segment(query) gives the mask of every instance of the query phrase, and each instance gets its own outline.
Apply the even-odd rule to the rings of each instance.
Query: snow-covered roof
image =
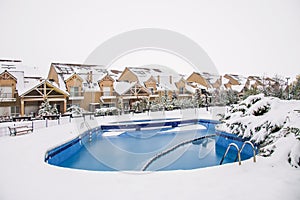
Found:
[[[128,82],[114,82],[114,85],[113,85],[115,92],[116,92],[120,95],[124,94],[125,93],[137,83],[135,82],[130,83]]]
[[[64,90],[62,90],[58,87],[57,86],[55,83],[51,83],[50,81],[46,80],[41,81],[37,79],[33,80],[35,79],[29,79],[27,83],[26,82],[26,87],[24,87],[24,88],[20,93],[19,91],[19,96],[20,96],[24,95],[32,90],[36,87],[40,86],[41,85],[45,83],[43,82],[45,82],[58,89],[58,91],[67,95],[69,95],[69,93]]]
[[[238,82],[240,83],[238,84],[245,85],[247,81],[247,78],[241,75],[233,74],[225,74]]]
[[[205,90],[209,89],[201,84],[194,82],[193,83],[189,83],[194,87],[200,89],[205,89]]]
[[[40,83],[40,79],[42,78],[40,74],[41,74],[38,68],[37,67],[27,66],[22,63],[22,61],[18,60],[0,60],[0,73],[7,71],[17,79],[17,81],[16,88],[19,94],[19,95],[23,93],[29,89],[33,84]]]
[[[150,65],[147,65],[139,67],[128,67],[129,70],[136,75],[140,84],[142,84],[147,81],[152,77],[156,80],[157,84],[158,90],[172,90],[172,91],[177,89],[175,83],[179,81],[182,77],[181,75],[172,69],[165,66],[154,64]]]
[[[238,92],[242,92],[243,88],[244,90],[245,85],[231,85],[231,89]]]
[[[109,70],[108,71],[109,76],[113,78],[114,80],[118,80],[123,71],[111,69]]]
[[[219,78],[220,80],[220,75],[210,73],[206,72],[203,72],[199,74],[208,81],[211,85],[215,83]]]
[[[197,88],[195,88],[187,84],[185,84],[185,88],[188,92],[192,93],[196,93],[195,92]]]
[[[73,75],[76,74],[83,80],[83,90],[86,91],[99,91],[100,89],[98,83],[98,81],[102,79],[108,73],[104,66],[100,65],[75,64],[57,63],[53,63],[50,65],[54,66],[55,69],[59,76],[59,88],[63,90],[66,90],[65,81]]]

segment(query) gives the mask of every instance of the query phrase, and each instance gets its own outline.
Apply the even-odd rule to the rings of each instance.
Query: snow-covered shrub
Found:
[[[96,109],[95,111],[95,115],[105,116],[106,115],[117,115],[119,113],[119,109],[115,107],[110,107],[108,108],[104,108]]]
[[[46,99],[45,102],[42,103],[39,108],[38,113],[39,116],[56,115],[58,114],[58,111],[55,103],[53,106],[53,108],[50,104]]]
[[[163,110],[163,106],[160,104],[156,102],[152,102],[150,106],[150,110],[153,112],[154,112],[158,111]]]
[[[255,110],[253,110],[253,115],[255,116],[259,116],[264,114],[268,112],[270,108],[270,105],[269,104],[265,104],[267,105],[263,105],[262,107],[259,107]]]
[[[84,109],[79,107],[80,106],[74,105],[73,105],[68,108],[66,113],[64,114],[71,114],[73,116],[82,116],[82,114],[84,111]]]
[[[300,161],[299,163],[300,155],[300,113],[297,111],[300,106],[300,100],[280,100],[279,98],[271,97],[265,97],[261,94],[253,96],[250,96],[246,99],[238,104],[233,106],[228,113],[224,114],[221,119],[224,123],[218,126],[218,129],[236,134],[244,138],[248,138],[253,142],[260,145],[260,154],[263,156],[269,156],[283,148],[281,142],[283,138],[290,137],[290,142],[284,144],[289,148],[289,152],[286,156],[288,162],[295,167],[300,167]]]

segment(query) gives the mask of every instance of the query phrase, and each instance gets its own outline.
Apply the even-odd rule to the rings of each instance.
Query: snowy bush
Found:
[[[95,111],[95,115],[99,115],[103,116],[108,115],[117,115],[119,113],[119,109],[115,107],[111,107],[107,108],[103,108],[97,109]]]
[[[66,113],[64,114],[71,114],[73,116],[82,116],[82,114],[84,111],[84,109],[79,107],[80,106],[74,105],[73,105],[68,108]]]
[[[232,106],[228,113],[224,114],[221,119],[224,123],[218,126],[218,129],[236,134],[244,138],[248,138],[253,142],[260,145],[260,154],[263,156],[269,156],[275,152],[278,151],[282,138],[288,137],[292,138],[291,142],[284,144],[289,147],[289,151],[287,154],[287,160],[293,167],[300,167],[300,112],[294,109],[300,108],[300,101],[294,100],[281,100],[275,97],[264,97],[263,93],[258,95],[250,96],[239,104]]]
[[[54,106],[52,107],[47,100],[44,101],[46,102],[43,102],[39,108],[38,113],[39,116],[55,115],[59,114],[58,113],[58,111],[56,107],[56,104],[52,105]]]

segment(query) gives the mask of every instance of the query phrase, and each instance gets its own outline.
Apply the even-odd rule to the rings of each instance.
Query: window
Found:
[[[154,94],[154,88],[149,88],[152,95]]]
[[[19,107],[17,106],[11,106],[11,116],[19,116],[20,112]]]
[[[70,96],[74,96],[72,97],[76,96],[80,96],[79,87],[70,87]]]
[[[184,94],[184,89],[185,88],[181,87],[179,89],[179,94]]]
[[[13,98],[12,89],[12,87],[8,86],[0,86],[0,98]]]
[[[103,96],[110,96],[110,87],[103,87]]]

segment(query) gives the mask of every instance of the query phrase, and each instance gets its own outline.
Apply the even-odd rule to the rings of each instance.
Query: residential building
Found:
[[[173,70],[167,67],[159,65],[149,65],[141,67],[126,67],[120,76],[118,80],[120,82],[127,82],[131,83],[134,82],[138,83],[140,87],[144,87],[143,90],[149,93],[148,97],[151,102],[163,96],[167,96],[170,99],[174,98],[189,97],[189,99],[192,95],[191,90],[193,89],[189,86],[188,86],[182,75],[179,74]]]
[[[85,110],[94,111],[95,109],[100,107],[100,97],[104,95],[107,96],[109,92],[110,96],[113,94],[112,87],[113,79],[109,79],[108,73],[104,66],[96,65],[78,64],[56,63],[52,63],[49,72],[48,76],[48,80],[54,84],[62,90],[67,92],[70,94],[67,100],[67,107],[74,105],[77,105],[85,109]]]

